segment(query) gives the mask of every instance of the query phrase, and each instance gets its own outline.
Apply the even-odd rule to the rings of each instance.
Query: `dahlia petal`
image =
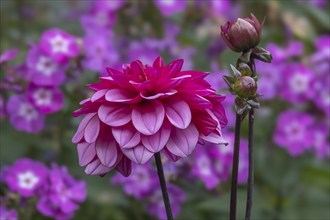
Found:
[[[144,71],[142,65],[142,63],[137,61],[133,61],[130,65],[132,72],[133,70],[134,75],[139,77],[140,75],[144,75]]]
[[[97,155],[101,163],[105,166],[110,167],[114,166],[117,160],[117,148],[116,143],[112,138],[110,139],[103,137],[104,138],[99,138],[96,142],[95,146]]]
[[[95,147],[95,143],[90,144],[85,142],[83,143],[79,143],[77,146],[78,155],[79,163],[80,166],[85,166],[93,160],[93,159],[96,155]]]
[[[223,138],[221,134],[221,131],[218,129],[212,132],[208,135],[206,136],[202,134],[201,133],[200,138],[206,141],[217,144],[221,144],[228,145],[228,142],[224,139]]]
[[[107,173],[112,170],[112,168],[105,166],[99,161],[101,160],[96,159],[87,165],[85,169],[85,173],[89,175],[103,175]]]
[[[130,175],[132,170],[132,165],[130,160],[125,156],[124,155],[121,161],[120,161],[116,167],[116,170],[120,172],[122,175],[126,177]]]
[[[84,134],[85,140],[86,142],[91,143],[95,142],[98,136],[100,129],[100,123],[99,119],[96,114],[90,119],[90,120],[86,126]]]
[[[122,149],[122,151],[129,159],[138,164],[145,164],[154,154],[147,149],[142,145],[137,145],[136,147],[127,149]]]
[[[98,111],[98,115],[101,121],[108,125],[113,126],[121,126],[127,124],[131,119],[131,110],[130,106],[121,104],[114,104],[110,105],[101,105]]]
[[[75,144],[81,141],[84,136],[84,134],[86,126],[93,116],[95,116],[95,114],[87,114],[82,120],[79,125],[77,131],[73,137],[72,139],[72,143],[76,143]]]
[[[185,129],[180,129],[172,127],[171,135],[168,142],[166,146],[170,153],[180,157],[186,157],[190,154],[192,153],[195,148],[198,141],[199,135],[199,133],[195,126],[196,125],[191,124]]]
[[[135,103],[140,99],[139,95],[135,95],[126,91],[122,89],[110,89],[105,95],[105,99],[110,102],[114,102],[129,103]]]
[[[183,129],[187,128],[189,126],[192,117],[189,105],[184,101],[183,100],[179,100],[169,99],[165,104],[165,109],[166,115],[169,120],[171,124],[178,128]]]
[[[154,95],[150,96],[147,95],[146,92],[141,92],[140,95],[142,98],[152,100],[152,99],[156,99],[160,97],[165,97],[173,95],[177,93],[177,91],[173,89],[171,91],[164,93],[158,93]]]
[[[168,64],[165,68],[163,72],[168,76],[170,77],[175,76],[176,76],[177,73],[179,73],[183,65],[183,59],[178,59],[180,60],[176,60]]]
[[[134,126],[130,125],[126,125],[124,126],[112,128],[112,133],[115,139],[121,148],[131,148],[135,146],[139,143],[140,143],[140,133],[137,131],[136,130]]]
[[[164,67],[164,61],[163,60],[159,55],[154,62],[153,64],[153,68],[157,69],[158,70]]]
[[[167,148],[164,148],[162,152],[163,152],[168,159],[175,162],[179,160],[180,158],[180,157],[175,155],[170,152],[169,152]]]
[[[154,153],[161,151],[164,147],[168,141],[170,136],[171,130],[171,126],[168,122],[164,122],[161,128],[158,132],[153,135],[148,136],[143,134],[141,140],[144,146],[150,151]]]
[[[194,115],[193,122],[197,128],[199,132],[206,136],[208,135],[216,129],[218,125],[218,121],[213,118],[209,113],[208,111],[203,110],[201,111],[196,111],[192,114]]]
[[[108,90],[109,89],[101,89],[103,90],[98,90],[100,91],[95,92],[91,98],[91,102],[94,102],[103,97],[104,97]]]
[[[147,135],[151,135],[156,133],[160,128],[163,123],[165,114],[165,111],[163,106],[161,102],[160,102],[156,100],[148,102],[147,102],[137,105],[133,108],[132,115],[132,121],[134,126],[137,130],[143,134]]]

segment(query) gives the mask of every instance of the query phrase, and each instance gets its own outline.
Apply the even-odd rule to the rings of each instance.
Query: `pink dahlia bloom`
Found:
[[[79,48],[77,38],[65,32],[60,29],[55,28],[45,31],[43,34],[40,41],[39,46],[43,52],[52,58],[58,63],[62,63],[66,62],[69,58],[77,56],[79,53]]]
[[[81,166],[87,166],[85,172],[89,174],[103,175],[115,168],[125,175],[130,175],[131,161],[140,164],[144,164],[156,153],[161,151],[172,160],[177,160],[182,157],[186,157],[192,153],[199,140],[220,144],[225,144],[220,129],[227,124],[225,112],[221,102],[225,97],[216,94],[209,84],[204,79],[209,73],[194,71],[182,71],[183,60],[176,60],[165,66],[162,59],[158,57],[152,65],[144,65],[139,61],[135,61],[128,65],[123,65],[123,72],[108,68],[109,77],[100,77],[100,82],[88,86],[95,91],[92,97],[82,101],[83,107],[75,112],[73,116],[85,115],[79,126],[77,131],[72,140],[73,142],[78,144],[78,153]]]

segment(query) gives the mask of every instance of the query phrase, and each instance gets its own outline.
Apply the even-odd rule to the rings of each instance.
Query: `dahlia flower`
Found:
[[[86,166],[85,173],[93,175],[104,175],[114,168],[126,176],[130,174],[131,166],[131,160],[137,164],[145,164],[156,153],[161,151],[169,158],[175,161],[182,157],[186,157],[192,153],[199,140],[220,144],[225,144],[220,130],[228,123],[221,102],[225,97],[216,94],[209,84],[204,79],[209,73],[194,71],[182,71],[183,60],[176,60],[165,66],[162,57],[157,57],[152,66],[143,64],[139,60],[123,66],[123,72],[107,67],[109,77],[100,77],[100,82],[88,86],[96,92],[89,98],[81,102],[83,107],[74,112],[74,116],[85,115],[80,124],[71,142],[78,144],[78,150],[79,162],[81,166]]]

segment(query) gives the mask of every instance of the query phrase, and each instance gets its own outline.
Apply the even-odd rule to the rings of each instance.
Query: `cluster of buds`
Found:
[[[242,52],[242,53],[237,62],[236,67],[231,64],[232,76],[224,76],[224,80],[228,85],[232,93],[236,96],[235,103],[236,112],[239,114],[243,114],[247,112],[252,108],[259,108],[258,97],[260,96],[257,92],[257,76],[255,72],[255,67],[254,60],[257,59],[269,63],[272,59],[270,52],[261,47],[257,47],[261,39],[261,33],[265,18],[261,24],[253,14],[251,14],[251,18],[239,18],[234,22],[227,22],[225,26],[221,26],[221,36],[229,48],[236,52]]]

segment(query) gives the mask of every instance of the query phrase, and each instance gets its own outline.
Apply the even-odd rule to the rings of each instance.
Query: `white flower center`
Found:
[[[294,93],[302,93],[307,91],[309,82],[309,78],[308,76],[297,73],[295,73],[291,78],[289,81],[289,85],[291,89],[292,89]]]
[[[29,122],[37,118],[38,117],[38,113],[37,112],[33,107],[33,106],[27,103],[21,103],[19,110],[19,115],[24,118]]]
[[[39,72],[47,76],[49,76],[53,74],[57,66],[49,57],[41,56],[39,59],[37,64],[36,67]]]
[[[330,104],[330,94],[327,90],[326,88],[322,91],[321,95],[321,99],[323,103],[327,106],[329,106]]]
[[[25,189],[29,189],[29,190],[34,188],[37,183],[39,182],[39,178],[32,172],[30,171],[26,171],[26,172],[18,174],[18,184],[21,188]]]
[[[201,156],[197,162],[197,165],[201,174],[206,176],[210,176],[211,174],[210,166],[210,162],[206,156],[202,156],[202,158]]]
[[[67,53],[69,48],[69,44],[68,40],[67,40],[60,35],[58,34],[52,38],[50,39],[50,43],[52,47],[52,52],[55,53]]]
[[[161,0],[161,2],[160,0],[161,4],[168,6],[171,6],[175,4],[175,0]]]
[[[36,104],[39,106],[43,106],[41,105],[47,106],[51,105],[52,98],[52,94],[51,91],[43,88],[40,88],[33,93],[33,97],[36,102]]]

